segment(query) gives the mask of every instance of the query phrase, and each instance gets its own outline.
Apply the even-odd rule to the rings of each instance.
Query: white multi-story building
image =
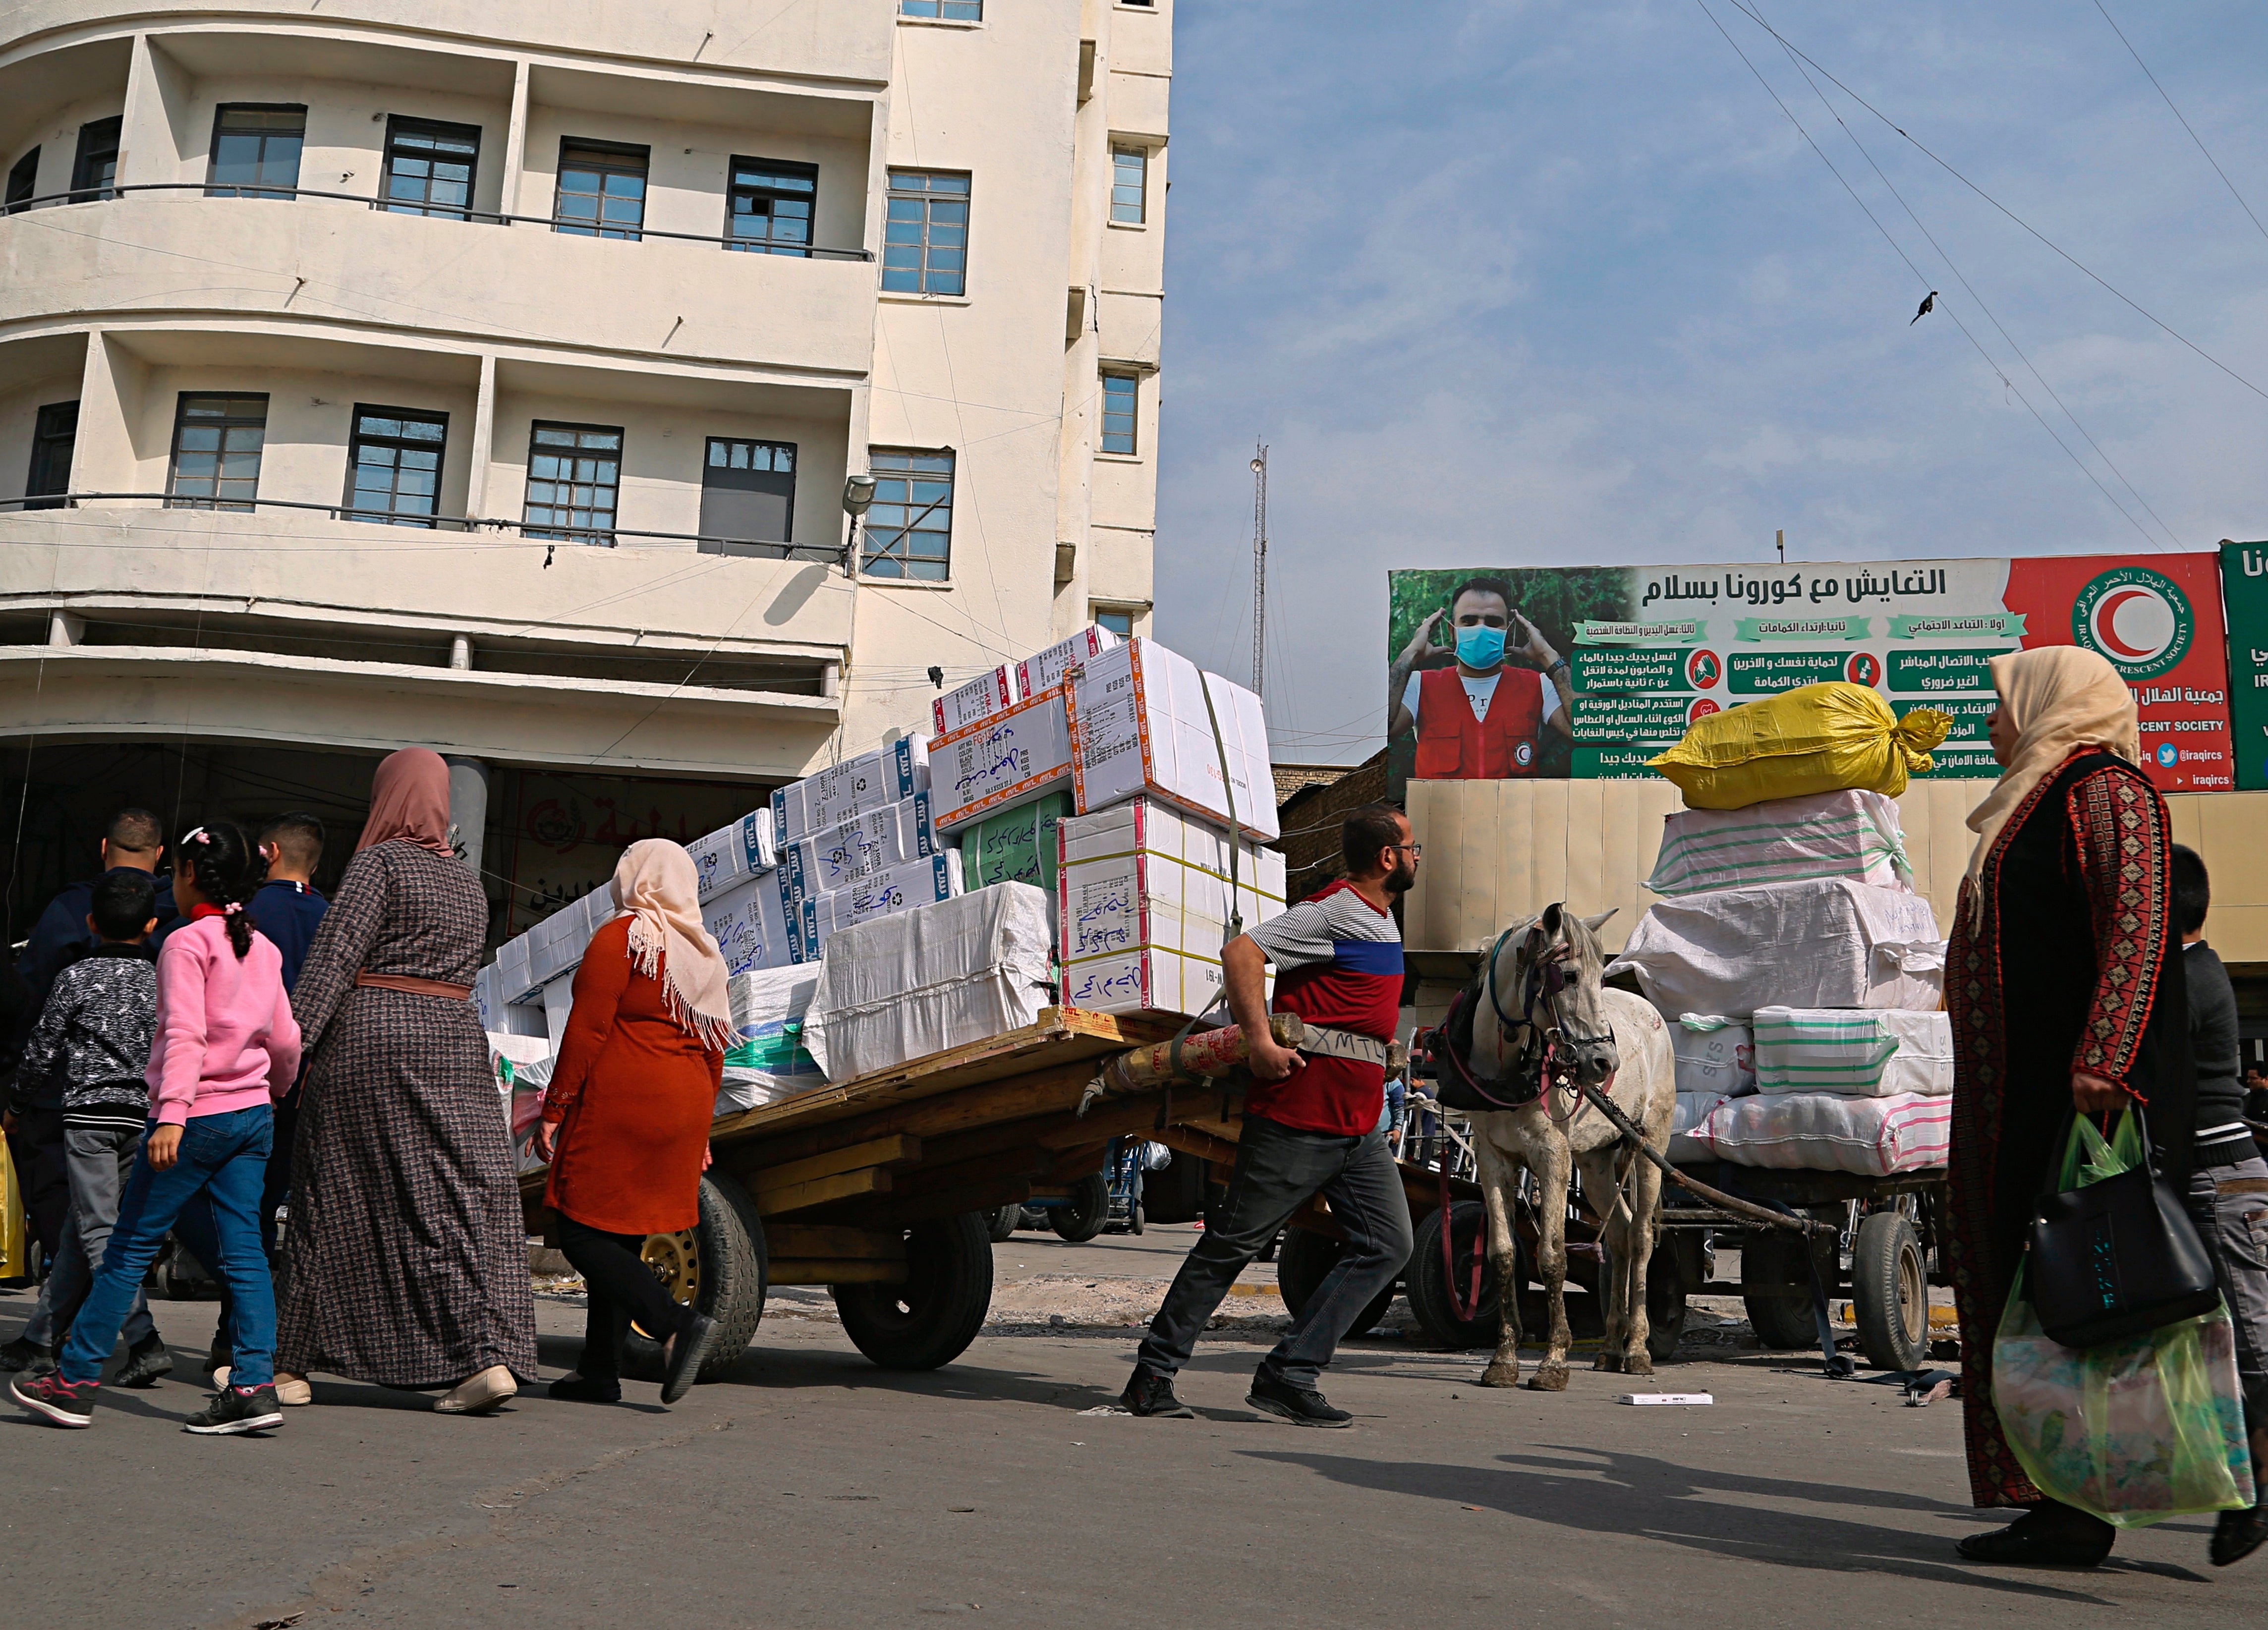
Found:
[[[108,808],[143,803],[173,821],[311,809],[355,821],[376,753],[423,744],[460,761],[459,813],[508,931],[604,874],[622,841],[718,826],[765,788],[924,720],[936,670],[947,686],[1095,620],[1140,629],[1150,608],[1172,0],[243,0],[216,5],[23,0],[0,18],[0,843],[13,846],[12,935],[56,881],[84,871]],[[846,487],[872,472],[873,507],[854,519]]]

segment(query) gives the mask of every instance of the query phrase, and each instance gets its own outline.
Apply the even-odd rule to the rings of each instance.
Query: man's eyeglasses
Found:
[[[1421,860],[1424,853],[1424,844],[1414,842],[1408,844],[1399,844],[1383,847],[1389,850],[1406,851]]]

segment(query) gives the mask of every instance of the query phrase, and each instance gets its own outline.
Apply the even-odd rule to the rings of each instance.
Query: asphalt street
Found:
[[[65,1433],[10,1413],[0,1423],[6,1484],[0,1622],[9,1626],[488,1625],[880,1626],[955,1616],[1006,1626],[1553,1626],[1997,1625],[2051,1612],[2065,1626],[2228,1626],[2257,1614],[2268,1561],[2222,1573],[2205,1563],[2205,1519],[2178,1520],[2123,1539],[2111,1565],[2095,1572],[1984,1570],[1958,1561],[1951,1541],[1981,1524],[1966,1504],[1957,1406],[1904,1408],[1895,1390],[1754,1352],[1665,1366],[1650,1387],[1713,1393],[1711,1406],[1632,1408],[1613,1401],[1632,1384],[1583,1369],[1562,1396],[1477,1388],[1481,1355],[1429,1352],[1405,1336],[1350,1345],[1328,1388],[1359,1420],[1350,1431],[1306,1431],[1259,1418],[1241,1400],[1265,1338],[1232,1332],[1203,1345],[1182,1389],[1201,1418],[1172,1422],[1094,1413],[1122,1385],[1135,1338],[1127,1328],[996,1328],[945,1371],[898,1377],[868,1365],[807,1294],[783,1295],[732,1377],[664,1411],[644,1384],[609,1408],[554,1403],[535,1392],[490,1420],[433,1415],[429,1397],[316,1378],[317,1404],[266,1438],[200,1440],[177,1429],[202,1396],[192,1367],[213,1326],[211,1303],[157,1306],[182,1369],[151,1392],[106,1394],[92,1430]],[[1027,1233],[998,1248],[1000,1272],[1164,1277],[1188,1241],[1184,1230],[1075,1247]],[[538,1304],[547,1377],[572,1364],[580,1311],[549,1299]],[[0,1339],[15,1334],[29,1303],[0,1293]]]

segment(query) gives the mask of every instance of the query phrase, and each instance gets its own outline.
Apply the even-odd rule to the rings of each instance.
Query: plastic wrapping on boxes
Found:
[[[1852,789],[1774,800],[1735,811],[1688,809],[1668,815],[1656,864],[1645,886],[1659,895],[1676,896],[1716,890],[1829,877],[1843,877],[1879,886],[1911,890],[1913,881],[1895,800],[1879,792]]]
[[[1756,1090],[1752,1030],[1749,1024],[1720,1017],[1685,1013],[1669,1029],[1674,1059],[1675,1087],[1678,1094],[1708,1093],[1728,1097],[1744,1095]]]
[[[841,1081],[1028,1025],[1051,1000],[1049,921],[1042,894],[1027,885],[1004,883],[918,908],[861,922],[832,936],[806,1019],[804,1042],[829,1081]]]
[[[792,903],[847,887],[897,866],[930,857],[939,850],[931,814],[932,793],[924,792],[865,813],[821,833],[795,840],[783,848],[779,860],[784,873],[785,898]]]
[[[1122,643],[1121,636],[1097,625],[1090,625],[1076,634],[1015,664],[1013,672],[1018,700],[1031,698],[1059,684],[1073,665],[1087,661]]]
[[[1010,671],[1004,664],[936,697],[932,700],[932,721],[935,735],[941,736],[976,723],[1007,708],[1017,698],[1012,693]]]
[[[1032,801],[1072,775],[1071,746],[1066,689],[1059,686],[962,730],[944,735],[930,744],[935,819],[940,833],[952,832],[991,812]]]
[[[730,976],[761,969],[786,966],[796,959],[796,946],[777,870],[753,879],[702,905],[703,925],[718,943]]]
[[[856,816],[928,790],[931,785],[926,745],[923,738],[910,737],[828,767],[773,792],[772,804],[776,843],[784,843],[838,825]]]
[[[1018,881],[1042,888],[1053,904],[1057,867],[1059,825],[1072,815],[1073,801],[1068,789],[1059,789],[1043,793],[1032,802],[991,814],[961,829],[957,835],[966,888],[973,889],[1004,881]]]
[[[804,1042],[803,1028],[821,972],[816,966],[793,966],[737,974],[727,983],[733,1039],[725,1055],[715,1114],[721,1115],[777,1102],[824,1084],[825,1078]]]
[[[1705,1144],[1696,1141],[1691,1134],[1719,1105],[1731,1101],[1727,1094],[1713,1091],[1689,1091],[1680,1089],[1675,1095],[1671,1135],[1665,1153],[1671,1163],[1704,1162],[1715,1158]]]
[[[532,1133],[541,1115],[544,1094],[550,1077],[554,1057],[553,1045],[541,1038],[492,1032],[488,1036],[490,1063],[499,1094],[500,1109],[505,1120],[514,1153],[516,1171],[526,1172],[544,1164],[532,1151]]]
[[[1935,1009],[1940,1003],[1945,948],[1926,896],[1840,879],[1824,879],[1712,892],[1662,900],[1649,907],[1609,972],[1634,971],[1646,996],[1667,1017],[1690,1012],[1745,1017],[1765,1006]]]
[[[1057,943],[1066,1004],[1111,1012],[1148,1010],[1195,1014],[1211,1004],[1220,990],[1220,949],[1229,937],[1230,841],[1226,833],[1150,797],[1067,819],[1058,827]],[[1237,907],[1248,929],[1283,912],[1285,876],[1282,854],[1241,840],[1236,845]]]
[[[1266,731],[1259,697],[1217,675],[1203,674],[1190,661],[1150,640],[1136,639],[1100,654],[1086,664],[1074,682],[1071,723],[1078,808],[1087,813],[1145,793],[1223,826],[1233,823],[1256,840],[1274,840],[1279,833]]]
[[[1750,1166],[1840,1171],[1878,1177],[1945,1165],[1948,1156],[1952,1103],[1949,1096],[1915,1094],[1871,1098],[1825,1093],[1762,1093],[1723,1102],[1684,1136],[1712,1157]]]
[[[928,857],[902,863],[839,889],[790,905],[791,946],[799,962],[818,963],[833,936],[858,923],[904,913],[962,894],[961,857],[956,850],[945,850]]]
[[[777,863],[773,811],[768,807],[751,811],[741,819],[686,846],[695,865],[700,901],[707,901],[769,871]]]
[[[1814,1010],[1777,1006],[1759,1009],[1754,1017],[1756,1079],[1759,1091],[1768,1094],[1813,1092],[1882,1098],[1909,1094],[1941,1095],[1952,1092],[1954,1070],[1949,1017],[1946,1012],[1889,1010]]]

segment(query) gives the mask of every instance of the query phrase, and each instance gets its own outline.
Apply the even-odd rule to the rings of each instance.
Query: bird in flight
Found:
[[[1930,313],[1933,309],[1938,291],[1931,290],[1920,304],[1914,318],[1910,320],[1910,326],[1918,322],[1920,318]]]

